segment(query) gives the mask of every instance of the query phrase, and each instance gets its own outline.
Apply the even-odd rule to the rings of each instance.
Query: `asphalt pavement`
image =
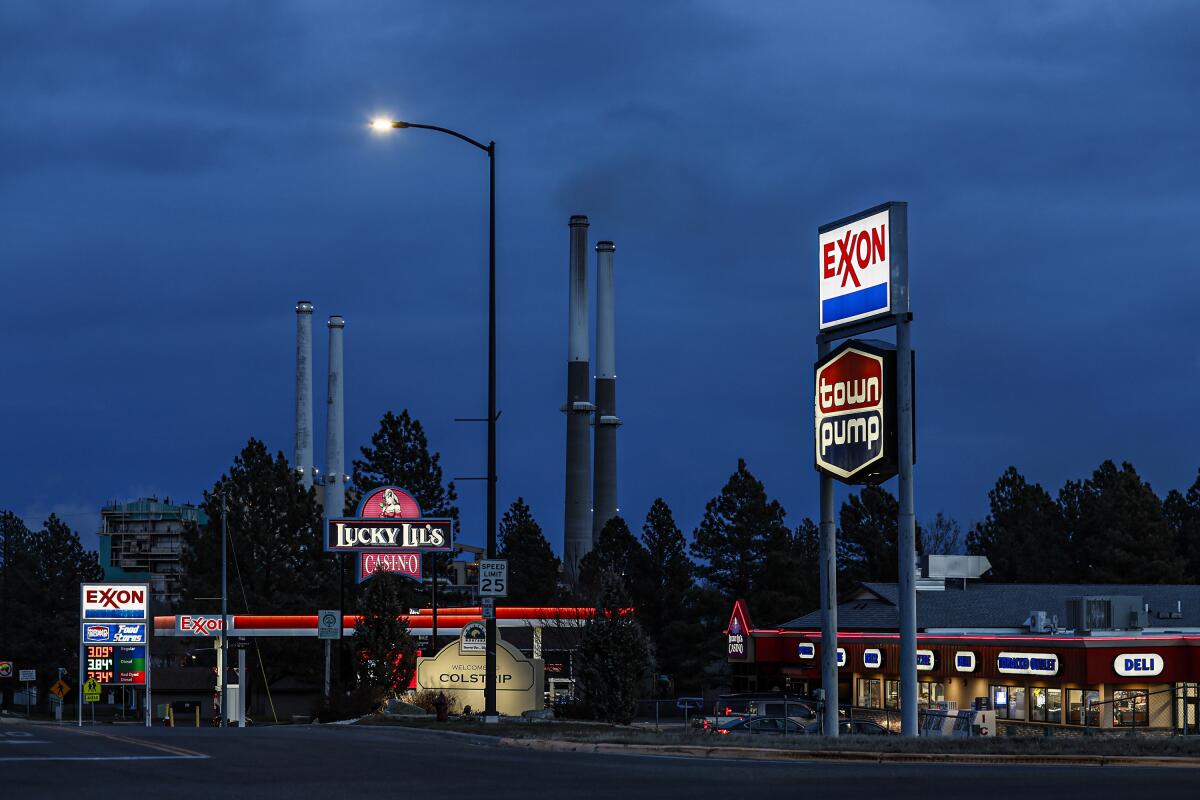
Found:
[[[491,738],[363,726],[285,726],[227,730],[100,725],[95,728],[7,722],[0,724],[0,796],[7,798],[101,798],[133,795],[176,798],[338,798],[364,796],[534,798],[554,800],[576,798],[640,798],[877,797],[897,800],[957,795],[978,799],[1050,796],[1056,798],[1194,798],[1200,795],[1200,769],[1163,767],[1000,766],[753,761],[538,751],[503,747]]]

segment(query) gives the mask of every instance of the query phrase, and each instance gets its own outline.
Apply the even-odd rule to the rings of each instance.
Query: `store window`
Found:
[[[1095,727],[1099,725],[1099,707],[1095,705],[1099,700],[1099,692],[1094,690],[1068,689],[1067,694],[1067,700],[1068,724],[1077,725],[1086,725]]]
[[[1056,723],[1062,723],[1062,689],[1035,687],[1030,689],[1030,719],[1034,721]]]
[[[882,697],[882,684],[880,679],[864,679],[860,678],[858,681],[858,688],[857,697],[859,706],[869,708],[883,708]]]
[[[899,709],[900,705],[900,682],[897,680],[886,680],[884,694],[885,702],[885,708],[895,710]]]
[[[991,689],[992,702],[998,719],[1026,720],[1026,688],[1019,686],[993,685]]]
[[[1115,690],[1113,694],[1113,727],[1145,727],[1149,725],[1148,701],[1148,692],[1144,690]]]
[[[945,701],[945,687],[943,683],[924,682],[918,683],[918,703],[921,708],[927,708],[930,702]]]

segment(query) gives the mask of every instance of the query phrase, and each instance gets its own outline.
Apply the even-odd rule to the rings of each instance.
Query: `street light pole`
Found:
[[[222,614],[221,637],[222,648],[218,656],[219,671],[218,679],[221,687],[221,702],[220,727],[227,727],[228,713],[227,701],[228,697],[227,685],[229,638],[228,634],[227,581],[227,520],[226,491],[223,485],[221,491],[222,526],[221,547]]]
[[[493,560],[496,556],[497,511],[496,438],[497,409],[496,404],[496,293],[495,157],[496,149],[494,140],[486,144],[453,130],[438,126],[383,119],[375,119],[371,126],[378,131],[409,128],[431,130],[458,138],[485,152],[489,160],[489,285],[488,308],[488,399],[487,434],[487,558]],[[484,712],[485,722],[498,722],[496,703],[496,655],[497,637],[495,615],[486,621]]]

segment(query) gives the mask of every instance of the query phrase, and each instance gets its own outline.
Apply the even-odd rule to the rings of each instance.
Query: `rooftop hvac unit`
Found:
[[[1146,614],[1141,596],[1084,596],[1067,599],[1067,612],[1068,626],[1078,633],[1107,630],[1123,630],[1143,628],[1146,624]]]

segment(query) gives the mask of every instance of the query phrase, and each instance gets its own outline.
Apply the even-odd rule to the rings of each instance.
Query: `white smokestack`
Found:
[[[343,332],[345,323],[343,317],[334,315],[330,317],[327,324],[329,331],[329,368],[328,381],[325,492],[325,514],[328,519],[343,516],[345,499],[344,458]]]
[[[615,323],[614,272],[613,268],[615,245],[610,241],[601,241],[596,245],[597,259],[597,303],[595,403],[593,513],[592,537],[594,546],[605,524],[618,513],[617,478],[617,428],[622,422],[616,415]]]
[[[312,324],[313,304],[306,300],[299,300],[295,307],[297,318],[296,353],[296,374],[295,455],[293,465],[299,474],[304,488],[311,488],[313,483],[313,443],[312,439],[313,421],[312,380]]]

